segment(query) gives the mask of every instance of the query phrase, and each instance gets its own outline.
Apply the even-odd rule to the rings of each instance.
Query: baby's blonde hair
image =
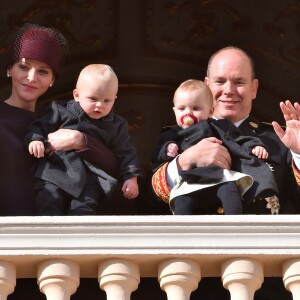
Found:
[[[186,91],[190,90],[201,89],[205,90],[205,91],[207,95],[207,100],[211,107],[213,107],[213,96],[211,91],[209,87],[203,81],[194,79],[190,79],[181,83],[177,89],[176,90],[174,96],[174,100],[176,95],[176,94],[181,91]]]
[[[118,85],[118,79],[113,69],[109,65],[103,64],[90,64],[83,68],[80,73],[77,82],[76,87],[80,81],[88,79],[92,77],[96,79],[109,81],[110,80],[116,80],[116,81]]]

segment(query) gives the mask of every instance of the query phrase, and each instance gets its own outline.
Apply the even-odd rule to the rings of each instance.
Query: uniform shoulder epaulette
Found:
[[[259,127],[259,122],[252,120],[250,120],[249,123],[250,126],[255,129]]]
[[[272,123],[268,122],[261,122],[259,123],[263,126],[272,127]]]
[[[273,128],[273,127],[272,123],[268,122],[260,122],[260,126],[263,127],[268,127]],[[287,127],[282,125],[281,125],[279,126],[283,128],[283,129]]]

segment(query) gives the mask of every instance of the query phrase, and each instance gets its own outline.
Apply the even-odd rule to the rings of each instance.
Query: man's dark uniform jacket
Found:
[[[296,209],[300,211],[300,190],[294,176],[291,164],[291,156],[290,152],[283,144],[274,132],[273,127],[267,124],[257,122],[251,118],[247,118],[237,129],[230,121],[224,120],[213,120],[209,125],[201,122],[183,130],[176,126],[171,128],[167,133],[163,133],[159,145],[153,157],[153,172],[157,171],[164,158],[166,147],[164,144],[167,140],[178,143],[178,137],[182,142],[179,146],[183,151],[203,138],[210,136],[214,136],[222,140],[223,144],[228,148],[232,158],[237,155],[241,158],[237,160],[233,160],[232,165],[233,170],[248,174],[255,178],[263,179],[263,186],[266,182],[265,180],[268,176],[272,182],[272,176],[269,176],[271,170],[277,184],[278,195],[281,207],[289,200],[293,203]],[[186,180],[193,180],[198,176],[206,176],[205,180],[207,180],[208,168],[198,168],[179,173]],[[270,213],[266,209],[262,201],[256,201],[247,204],[244,208],[244,213]],[[267,149],[269,156],[266,161],[269,167],[261,160],[249,155],[253,147],[259,145]],[[153,180],[163,187],[164,183],[161,175],[159,181]],[[246,193],[246,201],[251,200],[250,194]],[[157,186],[152,186],[157,195]],[[204,134],[199,134],[200,129]],[[213,171],[218,168],[212,167]],[[248,169],[243,169],[245,165]],[[261,170],[266,173],[260,173]],[[255,194],[257,195],[258,189]]]
[[[32,123],[25,138],[25,142],[28,146],[31,141],[38,140],[47,144],[47,135],[61,128],[77,130],[99,139],[107,146],[108,146],[117,158],[122,178],[126,180],[132,177],[141,175],[136,150],[131,143],[126,120],[112,112],[108,115],[98,120],[89,118],[79,104],[73,99],[68,101],[55,101],[50,104],[41,118]],[[97,175],[99,184],[108,196],[116,186],[117,180],[95,166],[80,158],[75,151],[56,151],[42,159],[40,159],[35,173],[35,177],[48,181],[56,185],[66,192],[76,198],[81,194],[86,182],[87,170],[91,171]]]

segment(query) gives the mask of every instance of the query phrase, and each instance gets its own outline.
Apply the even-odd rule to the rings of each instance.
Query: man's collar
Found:
[[[247,116],[247,117],[239,121],[234,123],[235,126],[238,127],[250,116]]]
[[[240,123],[244,123],[242,122],[247,119],[249,116],[247,116],[247,117],[241,120],[234,123],[235,126],[238,127],[242,124]],[[214,116],[211,117],[216,120],[218,119]]]

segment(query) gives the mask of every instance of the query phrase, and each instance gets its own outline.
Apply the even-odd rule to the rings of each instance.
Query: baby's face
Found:
[[[176,117],[176,121],[179,126],[183,128],[187,128],[193,124],[198,122],[201,120],[206,120],[212,113],[212,108],[208,99],[207,101],[207,96],[206,92],[201,89],[193,89],[191,90],[187,90],[179,91],[175,94],[174,99],[174,105],[173,109]]]
[[[78,87],[74,91],[74,97],[77,102],[79,102],[82,108],[90,118],[95,119],[99,119],[109,114],[112,109],[114,103],[117,96],[117,83],[112,80],[86,80],[83,85],[79,84]]]

